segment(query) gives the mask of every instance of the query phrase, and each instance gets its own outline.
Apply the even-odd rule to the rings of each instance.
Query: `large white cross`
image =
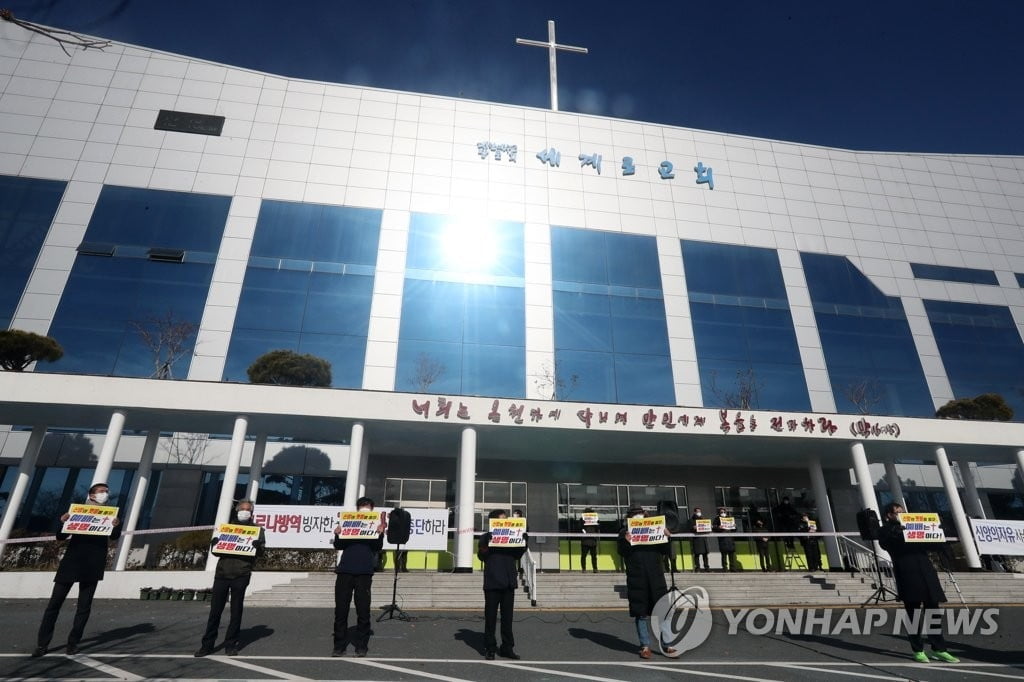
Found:
[[[552,19],[547,22],[548,26],[549,41],[545,42],[516,38],[516,44],[548,48],[549,52],[551,107],[552,111],[558,111],[557,77],[556,58],[556,50],[562,50],[572,52],[587,54],[589,49],[581,47],[557,44],[555,37],[555,23]]]

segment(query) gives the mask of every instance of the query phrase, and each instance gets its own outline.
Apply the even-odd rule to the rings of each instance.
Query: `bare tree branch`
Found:
[[[0,9],[0,19],[7,21],[32,32],[45,36],[57,42],[67,56],[71,57],[68,47],[79,48],[83,50],[92,49],[102,50],[110,45],[110,41],[93,39],[71,32],[52,28],[36,24],[16,18],[9,9]]]
[[[710,376],[710,391],[715,400],[724,407],[743,410],[755,409],[759,407],[759,397],[763,384],[758,379],[755,371],[752,367],[736,370],[736,377],[732,388],[720,388],[717,383],[717,371],[711,371]]]
[[[161,446],[167,453],[169,462],[180,464],[203,464],[209,441],[208,434],[200,433],[176,433],[166,441],[161,441]]]
[[[881,382],[873,378],[863,377],[851,382],[842,388],[842,394],[850,403],[854,405],[860,414],[870,414],[873,407],[882,401],[886,394],[886,388]]]
[[[195,323],[178,318],[173,311],[169,310],[162,316],[149,316],[141,320],[133,320],[128,323],[137,333],[146,347],[152,354],[154,365],[154,371],[150,378],[166,379],[173,378],[173,367],[176,362],[194,349],[191,340],[198,327]]]
[[[407,381],[417,392],[427,392],[433,384],[443,376],[446,370],[446,366],[438,360],[425,353],[420,353],[417,357],[416,362],[413,368],[412,374]]]
[[[578,374],[564,375],[562,363],[557,362],[553,363],[546,361],[541,364],[539,371],[532,375],[535,386],[540,394],[544,396],[546,400],[567,400],[579,385],[581,380]]]

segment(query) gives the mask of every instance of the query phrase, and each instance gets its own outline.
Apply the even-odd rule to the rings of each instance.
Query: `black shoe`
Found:
[[[233,646],[231,647],[226,647],[225,652],[227,656],[232,657],[237,656],[239,652],[239,648]]]
[[[368,649],[364,648],[357,648],[355,651],[355,655],[358,657],[366,657],[368,653]]]
[[[515,660],[520,660],[521,656],[515,653],[512,648],[500,648],[497,653],[504,658]]]
[[[344,657],[347,653],[345,648],[335,647],[332,652],[331,657]]]
[[[31,657],[35,658],[44,656],[47,652],[47,647],[43,646],[37,646],[31,653]]]
[[[202,647],[195,651],[193,655],[198,658],[199,657],[204,657],[209,655],[213,653],[212,649],[206,647]]]
[[[485,653],[485,659],[488,660],[495,660],[495,651],[493,650],[487,650]]]
[[[72,644],[68,643],[66,647],[66,655],[74,655],[79,653],[79,648],[76,644]]]

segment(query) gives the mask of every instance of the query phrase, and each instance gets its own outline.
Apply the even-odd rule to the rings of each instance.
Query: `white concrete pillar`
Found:
[[[105,439],[96,466],[93,478],[90,486],[99,483],[108,483],[115,455],[124,427],[126,416],[125,411],[115,410],[111,417]]]
[[[32,476],[38,456],[46,434],[47,427],[43,425],[38,425],[33,428],[25,450],[19,463],[18,472],[6,503],[0,525],[0,557],[2,557],[7,546],[4,542],[9,539],[20,507]]]
[[[358,481],[358,485],[359,497],[367,496],[366,480],[367,476],[368,458],[368,438],[364,435],[362,445],[362,450],[360,458],[360,463]],[[382,500],[377,499],[374,504],[381,504]]]
[[[458,461],[457,484],[459,505],[456,516],[456,539],[455,546],[456,572],[471,572],[473,564],[474,531],[474,501],[477,436],[475,429],[466,427],[462,432],[461,445]]]
[[[248,424],[248,418],[244,416],[236,416],[232,437],[214,524],[215,530],[218,525],[229,522],[237,481]],[[210,553],[207,560],[206,571],[213,571],[217,563],[217,557]]]
[[[874,510],[880,520],[882,519],[879,506],[873,485],[865,450],[862,443],[858,442],[851,445],[851,452],[858,489],[860,493],[862,508]],[[872,541],[874,548],[880,559],[891,560],[887,552],[881,549],[876,541]]]
[[[261,433],[256,436],[252,458],[249,470],[249,482],[247,488],[246,498],[250,500],[255,504],[260,487],[262,474],[262,468],[266,449],[267,437],[267,433]]]
[[[885,463],[886,479],[893,501],[899,503],[905,510],[909,511],[907,506],[905,500],[895,461],[888,459]]]
[[[810,458],[809,465],[809,472],[817,507],[818,521],[822,531],[829,533],[835,532],[835,525],[828,496],[827,488],[819,455],[815,455]],[[843,568],[842,560],[837,539],[830,535],[825,538],[826,553],[830,568]]]
[[[950,506],[950,511],[969,567],[975,569],[981,569],[981,562],[973,538],[973,534],[970,528],[961,502],[948,458],[944,448],[940,447],[935,449],[936,462]]]
[[[155,452],[160,436],[160,428],[152,428],[147,433],[138,469],[132,485],[129,497],[129,511],[122,528],[122,536],[119,542],[116,559],[115,570],[120,571],[125,570],[132,543],[132,534],[136,529],[147,492],[152,470],[152,464]]]
[[[958,461],[957,465],[964,484],[964,500],[966,511],[975,518],[981,519],[985,519],[986,515],[984,509],[977,486],[975,474],[975,466],[972,462],[966,461]]]
[[[1022,484],[1024,484],[1024,449],[1016,451],[1016,458],[1018,470],[1017,472]]]
[[[362,465],[361,463],[363,451],[364,427],[362,423],[357,422],[352,425],[351,435],[349,443],[349,458],[346,476],[343,506],[347,509],[352,510],[356,509],[356,502],[359,498],[359,476]]]

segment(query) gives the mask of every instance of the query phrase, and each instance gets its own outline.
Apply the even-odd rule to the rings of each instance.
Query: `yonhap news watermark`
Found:
[[[954,635],[992,635],[998,632],[999,609],[958,607],[918,609],[911,613],[902,607],[788,608],[772,609],[762,608],[720,608],[726,622],[728,635],[735,635],[741,632],[757,636],[780,635],[834,637],[865,636],[876,634],[903,636],[914,633],[926,636],[931,634]],[[662,653],[669,657],[677,657],[700,646],[710,636],[712,628],[712,613],[707,591],[698,585],[684,589],[674,589],[660,599],[653,609],[649,624]]]

